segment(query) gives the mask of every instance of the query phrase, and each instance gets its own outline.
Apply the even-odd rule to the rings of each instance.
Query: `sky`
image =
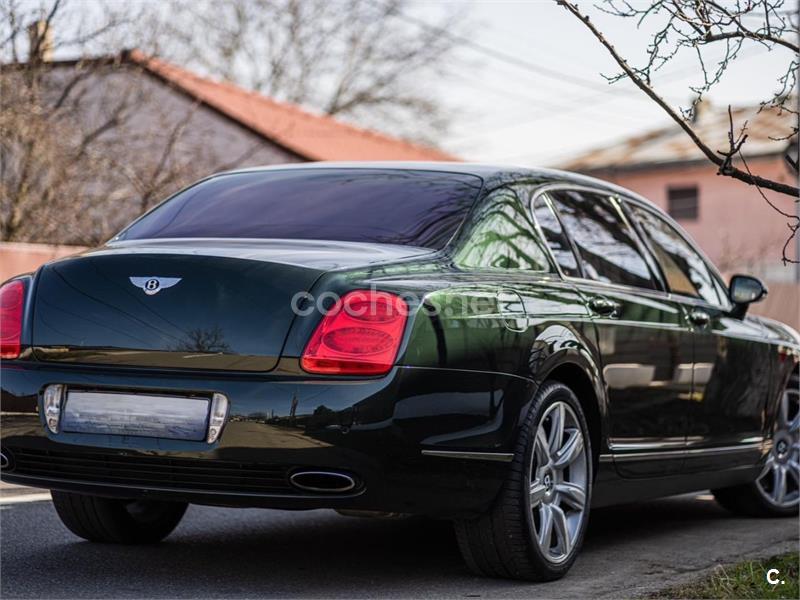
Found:
[[[415,1],[410,7],[416,17],[433,20],[438,12],[460,8],[464,11],[469,38],[482,45],[588,82],[585,86],[556,77],[545,77],[514,66],[468,48],[462,48],[453,66],[454,74],[441,93],[451,111],[452,127],[440,145],[450,152],[469,160],[536,166],[556,166],[586,150],[601,147],[670,123],[664,112],[628,80],[609,85],[601,74],[613,75],[619,70],[611,57],[586,27],[553,0],[445,2]],[[770,51],[755,43],[747,45],[709,97],[713,105],[753,105],[777,88],[776,79],[792,58],[789,50],[780,48]],[[638,30],[634,21],[604,14],[584,0],[578,4],[619,50],[636,65],[644,63],[649,35],[647,30]],[[663,81],[656,80],[656,89],[674,106],[688,107],[693,96],[688,86],[702,82],[700,67],[694,55],[686,51],[663,68]]]

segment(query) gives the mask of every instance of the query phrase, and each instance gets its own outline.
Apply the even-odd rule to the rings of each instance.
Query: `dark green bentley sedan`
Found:
[[[331,163],[252,169],[211,176],[172,196],[101,247],[51,263],[2,285],[2,480],[49,489],[63,523],[78,536],[97,542],[144,543],[160,541],[177,526],[188,504],[289,509],[331,508],[352,514],[399,513],[453,519],[464,560],[476,574],[549,581],[567,573],[581,545],[591,508],[708,488],[727,509],[764,518],[797,515],[800,492],[799,337],[790,327],[747,315],[749,305],[768,293],[759,280],[740,274],[727,284],[680,227],[642,197],[600,181],[563,172],[459,164]]]

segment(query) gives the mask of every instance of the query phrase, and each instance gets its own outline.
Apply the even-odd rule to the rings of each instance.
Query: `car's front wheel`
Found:
[[[93,542],[129,544],[142,544],[158,542],[170,534],[180,522],[188,506],[186,503],[157,501],[153,500],[135,500],[113,499],[52,490],[51,494],[55,508],[64,525],[77,536]]]
[[[523,425],[505,485],[493,508],[477,519],[456,521],[456,531],[460,549],[470,569],[480,575],[539,581],[557,580],[566,573],[574,561],[582,543],[588,519],[592,482],[592,456],[587,425],[580,403],[570,388],[558,382],[545,382],[538,391]]]

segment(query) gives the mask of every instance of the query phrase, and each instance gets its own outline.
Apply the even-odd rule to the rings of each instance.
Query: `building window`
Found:
[[[699,195],[697,186],[686,186],[684,187],[671,187],[667,189],[668,209],[668,214],[677,220],[698,220]]]

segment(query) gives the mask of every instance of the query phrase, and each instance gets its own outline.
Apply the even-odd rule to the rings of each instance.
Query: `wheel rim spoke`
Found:
[[[785,498],[786,484],[786,470],[781,466],[777,464],[773,471],[773,486],[772,495],[775,501],[779,504],[783,503]]]
[[[547,464],[550,460],[548,440],[544,428],[540,426],[538,429],[534,444],[534,452],[537,463],[537,466],[542,466]]]
[[[538,543],[541,549],[545,554],[549,554],[553,525],[553,515],[552,506],[545,504],[539,506],[540,522],[540,528],[538,534]]]
[[[764,466],[758,479],[762,479],[766,477],[772,471],[774,464],[774,458],[772,454],[769,454],[765,462]]]
[[[553,408],[550,413],[551,427],[548,445],[551,456],[555,455],[557,451],[561,448],[563,440],[565,411],[563,404],[559,402],[553,406]]]
[[[558,493],[561,501],[565,502],[574,509],[579,510],[583,510],[586,499],[584,489],[574,483],[563,482],[555,486]]]
[[[800,463],[793,460],[789,460],[787,468],[787,474],[792,477],[797,485],[800,486]]]
[[[778,421],[780,428],[786,428],[789,424],[789,405],[790,395],[787,390],[782,396],[779,408]]]
[[[578,429],[571,431],[566,443],[560,448],[556,454],[554,462],[554,467],[558,469],[563,469],[571,464],[581,456],[583,451],[583,437]]]
[[[568,554],[571,550],[572,544],[568,525],[566,515],[560,507],[556,506],[552,506],[552,517],[553,525],[560,550],[564,554]]]
[[[536,508],[540,504],[546,493],[547,489],[545,485],[538,481],[535,481],[530,487],[530,502],[531,508]]]

